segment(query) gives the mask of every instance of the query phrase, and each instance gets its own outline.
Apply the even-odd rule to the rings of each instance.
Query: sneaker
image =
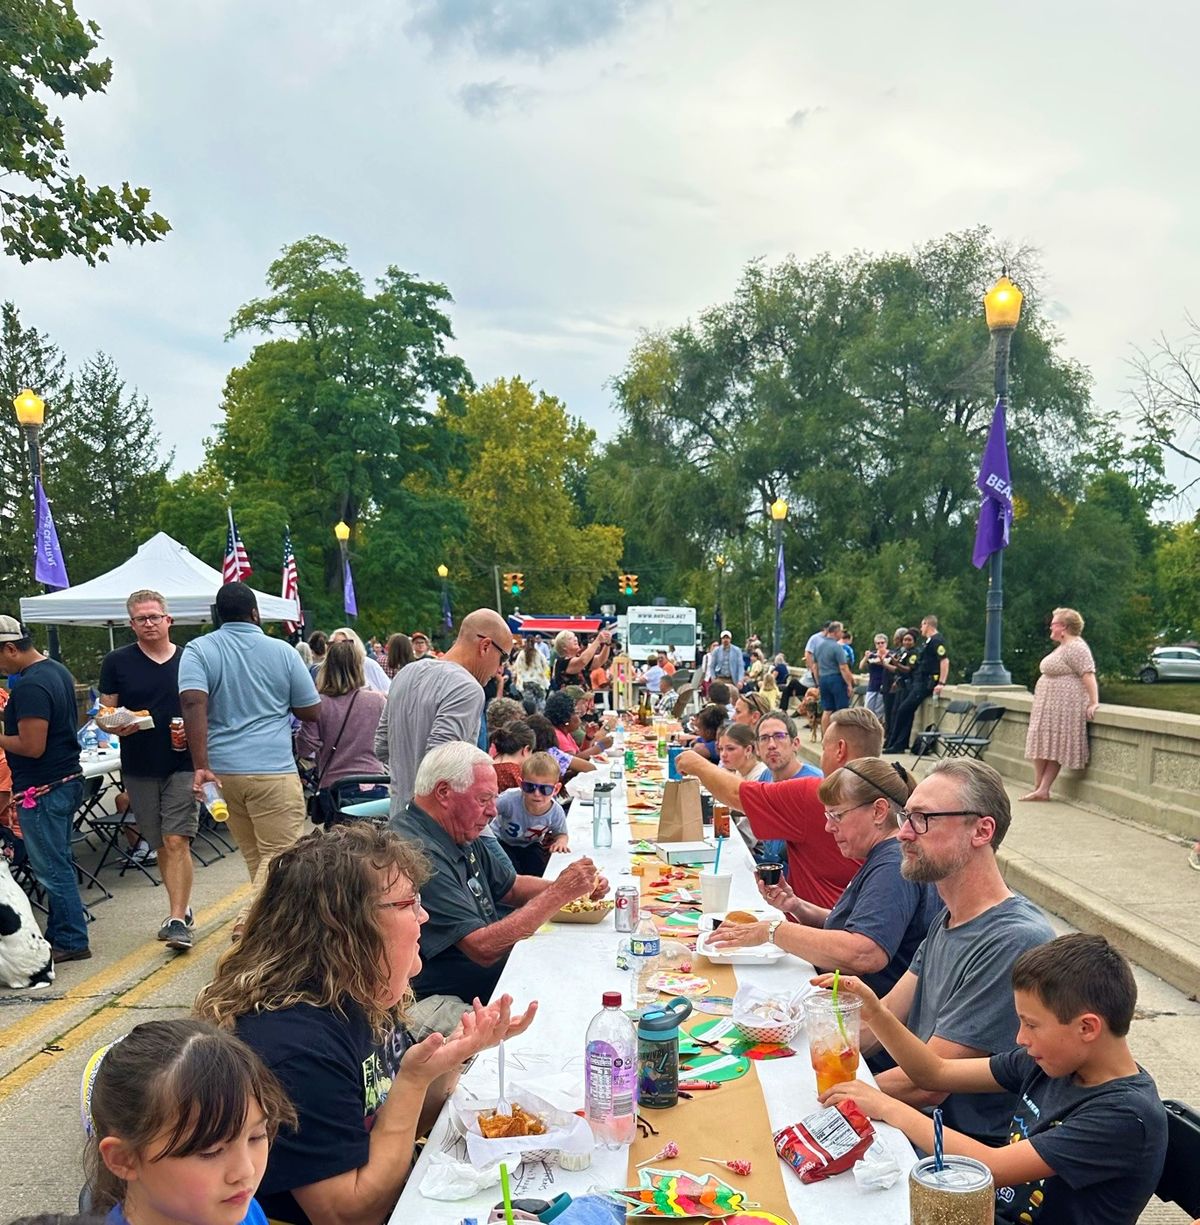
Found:
[[[160,926],[157,937],[161,941],[168,941],[172,923],[181,924],[190,932],[194,929],[194,918],[192,908],[188,907],[183,920],[176,920],[168,916]]]
[[[65,949],[52,947],[51,953],[53,963],[57,964],[65,962],[90,959],[93,955],[89,947],[78,949]]]
[[[145,839],[141,839],[133,851],[127,853],[128,859],[134,863],[149,866],[157,865],[157,855]]]
[[[165,941],[168,947],[182,951],[191,950],[193,943],[193,936],[192,931],[183,921],[175,919],[169,919],[159,933],[159,938]]]

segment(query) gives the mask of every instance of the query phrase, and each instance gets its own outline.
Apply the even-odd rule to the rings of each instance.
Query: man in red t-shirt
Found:
[[[789,863],[788,882],[793,891],[803,899],[825,908],[832,908],[862,863],[844,857],[826,826],[824,806],[816,796],[822,778],[798,777],[779,782],[749,782],[690,751],[679,755],[676,764],[681,774],[697,777],[718,802],[746,813],[755,836],[761,840],[782,839],[787,842]],[[823,741],[820,765],[825,775],[860,757],[880,756],[884,729],[876,716],[864,707],[834,711]]]

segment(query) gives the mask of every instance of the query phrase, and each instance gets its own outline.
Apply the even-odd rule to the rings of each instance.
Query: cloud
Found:
[[[494,118],[503,110],[520,107],[533,96],[532,91],[506,83],[501,78],[489,81],[471,82],[461,87],[457,92],[457,98],[467,114],[473,118]]]
[[[801,108],[793,112],[786,121],[788,126],[798,130],[805,125],[810,117],[822,113],[827,109],[823,106],[817,106],[813,107]]]
[[[428,39],[436,51],[444,51],[466,42],[480,54],[497,57],[530,57],[546,60],[561,52],[584,47],[612,35],[651,0],[417,0],[407,30]]]

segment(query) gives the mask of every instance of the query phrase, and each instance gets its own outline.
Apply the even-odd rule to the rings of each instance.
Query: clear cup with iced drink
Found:
[[[860,1053],[860,1025],[861,999],[845,992],[839,992],[835,1007],[832,990],[818,990],[804,1000],[811,1061],[816,1077],[817,1092],[820,1096],[837,1084],[857,1078]]]

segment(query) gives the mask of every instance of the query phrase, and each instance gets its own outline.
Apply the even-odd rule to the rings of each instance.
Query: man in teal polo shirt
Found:
[[[243,583],[225,584],[215,596],[219,629],[186,645],[179,665],[179,689],[186,734],[195,769],[194,788],[198,795],[206,781],[220,784],[229,810],[229,827],[243,855],[257,892],[263,882],[270,858],[291,846],[304,832],[305,801],[292,750],[290,714],[305,722],[318,719],[320,700],[312,679],[298,653],[283,641],[266,637],[261,627],[254,591]],[[247,900],[234,927],[239,935],[252,899]]]

